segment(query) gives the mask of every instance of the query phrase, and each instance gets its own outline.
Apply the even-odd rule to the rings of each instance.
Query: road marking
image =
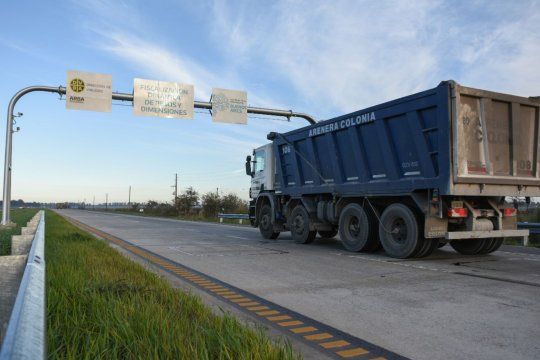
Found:
[[[251,307],[247,308],[248,310],[253,311],[257,311],[269,309],[267,306],[254,306],[256,307]]]
[[[234,299],[243,298],[243,296],[238,294],[233,294],[235,295],[224,295],[223,297],[231,300]]]
[[[304,327],[289,329],[294,333],[300,334],[304,333],[316,331],[318,330],[317,328],[310,326],[306,326],[308,327]]]
[[[243,298],[234,299],[230,299],[232,302],[240,304],[240,303],[247,302],[251,302],[251,299],[242,297]]]
[[[308,335],[303,336],[308,340],[314,340],[312,341],[318,340],[322,340],[329,339],[333,337],[331,334],[327,333],[320,333],[316,334]]]
[[[349,345],[350,345],[350,343],[346,341],[342,340],[338,340],[336,341],[321,343],[319,345],[327,349],[335,348],[339,347],[343,347]]]
[[[256,302],[250,302],[248,303],[244,303],[238,304],[243,307],[251,306],[260,305],[260,303]]]
[[[250,240],[249,239],[245,237],[230,235],[225,236],[231,238],[246,240]]]
[[[275,316],[267,317],[268,320],[273,321],[279,321],[291,319],[291,317],[287,315],[281,315],[279,316]]]
[[[278,325],[285,327],[300,325],[301,325],[305,324],[301,321],[295,320],[291,321],[283,322],[278,323]]]
[[[264,311],[256,312],[256,314],[262,316],[275,315],[279,314],[279,311],[273,310],[267,310],[269,311]]]
[[[342,357],[347,358],[363,355],[367,354],[370,352],[362,348],[353,348],[353,349],[338,351],[337,354]]]

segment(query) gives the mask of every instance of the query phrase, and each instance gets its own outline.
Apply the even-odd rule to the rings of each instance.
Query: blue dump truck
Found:
[[[528,230],[517,230],[515,199],[519,197],[540,197],[539,107],[540,99],[521,97],[465,87],[453,81],[444,81],[435,88],[285,133],[270,133],[267,138],[273,142],[256,149],[246,160],[246,173],[252,177],[250,192],[250,221],[266,239],[276,239],[282,231],[290,231],[294,240],[299,243],[310,243],[319,235],[327,239],[338,235],[348,251],[375,251],[381,246],[389,256],[397,258],[424,257],[448,242],[458,253],[474,255],[491,253],[500,247],[505,237],[528,237]]]

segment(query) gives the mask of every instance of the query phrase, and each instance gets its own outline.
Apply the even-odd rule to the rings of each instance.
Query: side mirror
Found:
[[[253,176],[251,168],[251,156],[248,155],[246,158],[245,168],[246,174],[252,177]]]

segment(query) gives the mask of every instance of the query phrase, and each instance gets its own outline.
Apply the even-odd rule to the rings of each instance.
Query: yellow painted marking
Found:
[[[369,353],[367,350],[360,347],[359,348],[355,348],[347,350],[338,351],[337,354],[341,356],[342,357],[347,358],[362,355]]]
[[[351,344],[350,343],[346,341],[342,340],[337,340],[339,341],[327,342],[318,344],[327,349],[346,346]]]
[[[310,326],[306,326],[308,327],[303,327],[290,329],[292,332],[301,334],[302,333],[310,332],[318,330],[317,328]]]
[[[304,337],[305,339],[310,340],[323,340],[328,339],[333,337],[331,334],[327,333],[317,333],[319,334],[305,335]]]
[[[278,323],[278,325],[286,327],[290,326],[303,325],[303,322],[296,320],[291,321]]]
[[[216,285],[206,285],[208,286],[203,286],[207,289],[213,291],[217,290],[224,289],[222,286]]]
[[[263,311],[257,312],[258,315],[263,316],[271,315],[275,315],[279,314],[279,311],[273,310],[269,310],[267,311]]]
[[[376,357],[378,358],[369,359],[372,360],[388,360],[384,357]]]
[[[195,280],[192,282],[194,282],[201,285],[206,284],[210,284],[213,282],[206,280]]]
[[[246,298],[242,297],[243,298],[231,299],[232,302],[236,303],[251,302],[251,299]],[[239,304],[242,306],[244,306],[244,304]]]
[[[246,302],[248,303],[244,303],[238,304],[243,307],[252,306],[258,305],[261,303],[255,302]]]
[[[222,297],[229,299],[234,299],[243,298],[243,296],[241,295],[236,294],[232,295],[225,295]]]
[[[247,308],[248,310],[253,311],[257,311],[269,309],[267,306],[254,306],[256,307],[251,307]]]
[[[236,293],[232,291],[228,290],[222,291],[224,290],[218,290],[220,291],[215,291],[217,294],[222,296],[229,295],[235,295]]]
[[[273,321],[279,321],[291,319],[291,317],[287,315],[281,315],[279,316],[275,316],[267,317],[268,320]]]
[[[217,293],[229,291],[229,290],[222,287],[219,288],[211,289],[210,289],[212,292]]]

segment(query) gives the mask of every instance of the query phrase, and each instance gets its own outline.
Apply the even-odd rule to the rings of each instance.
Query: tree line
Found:
[[[146,204],[132,204],[132,210],[142,209],[146,213],[169,216],[180,215],[184,216],[189,215],[202,215],[206,217],[215,217],[220,213],[247,213],[248,209],[248,203],[240,198],[235,193],[229,193],[224,195],[220,195],[216,192],[211,192],[201,195],[192,187],[189,187],[175,198],[172,203],[164,202],[161,203],[153,200],[148,201]]]

